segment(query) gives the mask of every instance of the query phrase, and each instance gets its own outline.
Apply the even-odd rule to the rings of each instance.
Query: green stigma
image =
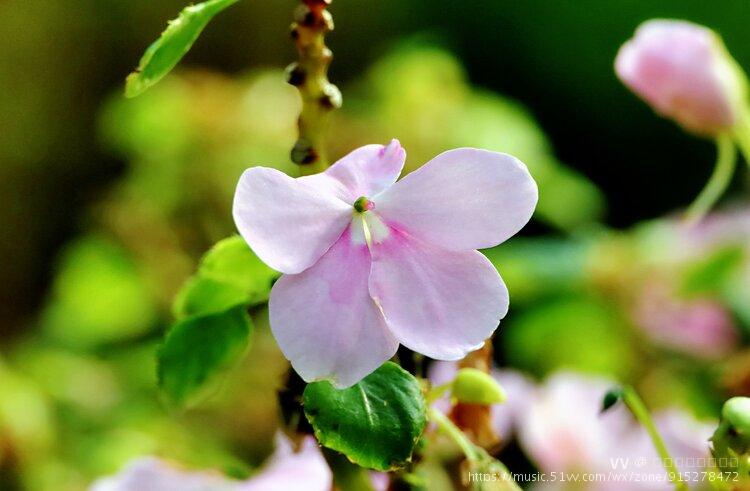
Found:
[[[365,197],[361,196],[354,202],[353,206],[356,211],[360,213],[363,213],[374,208],[374,203],[369,200]]]

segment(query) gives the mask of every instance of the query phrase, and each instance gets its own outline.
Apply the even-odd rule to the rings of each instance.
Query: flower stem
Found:
[[[734,136],[735,140],[741,151],[747,164],[750,165],[750,110],[746,110],[741,119],[740,122],[735,129]]]
[[[442,431],[456,443],[469,461],[476,462],[483,457],[476,447],[462,431],[445,415],[434,408],[429,408],[429,417],[438,427]]]
[[[291,27],[291,32],[297,48],[299,59],[287,67],[287,81],[298,88],[302,102],[302,107],[298,122],[298,137],[291,152],[291,160],[299,165],[302,175],[314,174],[325,170],[328,164],[325,149],[325,137],[329,116],[332,110],[341,106],[341,95],[337,87],[329,82],[327,73],[332,57],[332,52],[325,44],[324,35],[334,28],[332,17],[326,8],[333,0],[304,0],[296,10],[294,20]]]
[[[663,440],[658,432],[649,412],[645,405],[633,388],[629,386],[625,386],[622,390],[622,399],[632,413],[639,422],[646,430],[661,460],[670,480],[678,491],[688,491],[687,485],[680,480],[679,472]]]
[[[735,145],[730,135],[726,134],[720,134],[717,138],[716,142],[717,148],[717,159],[714,170],[707,184],[696,199],[688,209],[686,217],[688,223],[695,223],[704,217],[707,212],[711,209],[726,190],[734,173],[737,154]]]

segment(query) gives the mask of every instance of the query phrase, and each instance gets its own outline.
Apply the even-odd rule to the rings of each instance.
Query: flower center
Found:
[[[354,203],[353,206],[355,210],[359,213],[363,213],[367,211],[372,210],[375,206],[374,202],[370,201],[369,199],[364,196],[360,196]]]

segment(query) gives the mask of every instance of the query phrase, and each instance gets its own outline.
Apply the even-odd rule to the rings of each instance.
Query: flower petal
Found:
[[[245,171],[239,181],[234,199],[233,214],[236,225],[240,233],[260,259],[273,268],[284,273],[294,274],[305,270],[317,261],[340,236],[351,219],[352,211],[351,206],[336,198],[299,179],[294,179],[277,170],[263,167],[254,167]]]
[[[327,378],[340,388],[351,386],[373,371],[395,354],[398,343],[388,330],[381,312],[369,294],[368,283],[371,261],[367,244],[352,241],[351,232],[348,228],[343,235],[315,265],[301,274],[282,276],[273,287],[270,299],[270,322],[273,333],[282,351],[302,378],[308,382]]]
[[[373,260],[370,278],[370,293],[383,310],[389,329],[403,345],[415,351],[436,359],[455,360],[478,348],[492,334],[507,311],[509,303],[508,291],[493,265],[478,251],[451,251],[435,247],[410,237],[398,231],[393,231],[385,241],[372,247]]]
[[[462,148],[442,153],[374,198],[377,213],[392,225],[426,241],[454,250],[468,250],[492,247],[504,241],[519,231],[528,221],[532,215],[538,199],[537,186],[524,164],[510,155],[478,149]]]
[[[361,147],[353,151],[336,162],[323,173],[302,178],[312,184],[328,190],[349,204],[353,204],[356,199],[362,196],[371,197],[383,191],[395,183],[404,165],[406,155],[398,140],[394,139],[387,146],[374,144]]]

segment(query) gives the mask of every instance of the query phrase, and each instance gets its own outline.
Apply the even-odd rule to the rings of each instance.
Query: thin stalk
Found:
[[[704,217],[707,212],[713,207],[726,190],[731,180],[734,173],[737,155],[736,148],[731,136],[727,134],[720,134],[717,138],[716,142],[717,148],[717,159],[714,170],[707,184],[689,208],[686,217],[688,223],[695,223]]]
[[[298,122],[298,138],[291,151],[291,160],[299,165],[301,174],[306,175],[314,174],[325,170],[328,165],[325,147],[325,136],[331,111],[341,106],[342,100],[340,90],[328,80],[327,70],[333,57],[331,50],[325,45],[325,34],[334,28],[332,17],[326,8],[333,0],[304,0],[295,12],[295,19],[291,27],[291,32],[298,51],[298,61],[287,67],[287,82],[298,88],[302,102],[302,107]]]
[[[750,165],[750,115],[745,115],[742,120],[735,130],[734,135],[735,140],[741,151],[747,164]]]
[[[477,448],[459,428],[445,415],[434,408],[429,408],[429,419],[434,422],[441,431],[452,439],[459,447],[469,461],[476,462],[482,459],[483,455],[479,452]]]
[[[623,387],[622,399],[631,412],[639,422],[646,430],[659,456],[671,482],[673,483],[677,491],[688,491],[687,485],[681,481],[679,472],[666,446],[655,425],[647,408],[634,389],[629,386]]]

